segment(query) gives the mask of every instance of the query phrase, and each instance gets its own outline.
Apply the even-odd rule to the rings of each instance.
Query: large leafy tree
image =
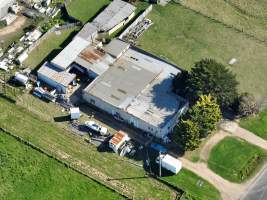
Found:
[[[203,138],[207,136],[209,134],[214,130],[216,129],[217,123],[221,120],[222,116],[221,112],[220,107],[216,102],[216,100],[210,95],[201,95],[195,105],[194,105],[189,109],[188,116],[193,122],[197,123],[199,127],[200,137]]]
[[[223,65],[219,63],[212,59],[203,59],[195,64],[195,65],[192,69],[185,87],[186,87],[186,92],[187,96],[191,102],[195,102],[199,97],[201,95],[206,94],[210,94],[217,99],[217,101],[221,107],[227,107],[232,104],[238,95],[237,90],[238,81],[237,83],[236,77],[232,72]]]
[[[199,129],[198,124],[188,119],[186,120],[181,120],[174,130],[174,139],[175,141],[183,146],[184,150],[193,150],[198,147],[200,143],[199,134]]]
[[[181,95],[181,96],[185,96],[186,92],[187,81],[188,81],[190,75],[188,71],[183,70],[183,72],[182,70],[180,74],[179,72],[173,80],[173,85],[175,92]]]

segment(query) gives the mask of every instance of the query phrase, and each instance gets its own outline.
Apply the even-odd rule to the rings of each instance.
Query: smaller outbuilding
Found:
[[[177,174],[182,168],[182,162],[177,159],[173,157],[168,154],[164,155],[163,154],[159,156],[156,161],[159,164],[161,164],[161,168],[162,167],[174,173],[175,174]]]
[[[80,111],[79,107],[72,107],[74,108],[70,108],[70,114],[71,120],[76,120],[80,118]]]
[[[64,94],[68,92],[69,85],[71,84],[76,77],[76,75],[74,74],[69,73],[65,71],[61,71],[52,65],[47,62],[37,71],[38,77],[38,79],[46,83],[57,90],[60,93],[64,93]]]

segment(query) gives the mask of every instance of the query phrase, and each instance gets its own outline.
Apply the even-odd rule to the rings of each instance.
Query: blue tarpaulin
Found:
[[[162,153],[167,153],[167,149],[159,144],[155,143],[151,143],[150,146],[152,148],[157,151],[161,152]]]

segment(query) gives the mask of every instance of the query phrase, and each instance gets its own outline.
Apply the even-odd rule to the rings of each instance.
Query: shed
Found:
[[[76,75],[74,74],[69,73],[65,71],[62,71],[50,64],[50,63],[47,62],[43,64],[41,68],[37,71],[38,79],[46,83],[56,89],[57,89],[58,92],[62,93],[66,93],[68,92],[68,88],[72,81],[75,79]]]
[[[80,118],[80,111],[79,107],[72,107],[74,108],[70,108],[70,112],[71,120],[76,120]]]
[[[166,169],[176,174],[182,169],[182,162],[177,159],[173,157],[168,154],[164,155],[160,155],[160,158],[158,157],[156,161],[158,163],[159,163],[159,159],[161,158],[161,166]]]

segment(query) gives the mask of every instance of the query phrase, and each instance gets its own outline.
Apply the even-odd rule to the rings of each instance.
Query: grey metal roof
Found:
[[[57,67],[63,70],[67,69],[74,61],[76,58],[80,53],[83,50],[89,45],[91,44],[90,42],[83,39],[79,37],[75,37],[68,45],[68,46],[63,49],[51,62]]]
[[[80,37],[88,41],[92,42],[95,38],[96,37],[98,32],[97,27],[95,27],[92,23],[89,23],[85,24],[85,25],[77,35],[76,37]]]
[[[108,53],[116,58],[117,58],[123,53],[130,47],[130,44],[127,43],[121,40],[117,39],[113,39],[109,44],[104,47],[104,50]]]
[[[119,0],[115,0],[111,2],[107,8],[103,11],[94,19],[92,23],[97,27],[99,31],[103,31],[106,32],[113,28],[127,18],[133,13],[136,8],[132,5],[126,2]]]
[[[74,62],[79,65],[89,70],[90,70],[99,75],[103,74],[109,67],[109,65],[113,63],[114,61],[114,59],[109,55],[99,50],[92,46],[89,46],[81,52],[75,60]]]
[[[66,87],[74,80],[76,76],[75,74],[71,74],[67,72],[58,70],[58,69],[54,67],[50,64],[46,62],[45,64],[41,66],[37,73],[47,77],[48,78],[56,82],[57,83],[62,85]]]
[[[130,114],[148,123],[157,127],[163,127],[174,117],[181,108],[182,104],[184,104],[184,100],[171,92],[172,81],[176,74],[180,72],[180,70],[169,64],[159,59],[153,57],[130,47],[103,75],[99,77],[84,90],[86,92],[116,107],[123,109]]]
[[[131,101],[136,96],[156,77],[158,73],[151,72],[139,66],[134,65],[126,60],[120,59],[103,74],[100,76],[90,85],[86,89],[87,92],[117,107],[123,108],[127,106]],[[125,103],[126,100],[129,103]]]

